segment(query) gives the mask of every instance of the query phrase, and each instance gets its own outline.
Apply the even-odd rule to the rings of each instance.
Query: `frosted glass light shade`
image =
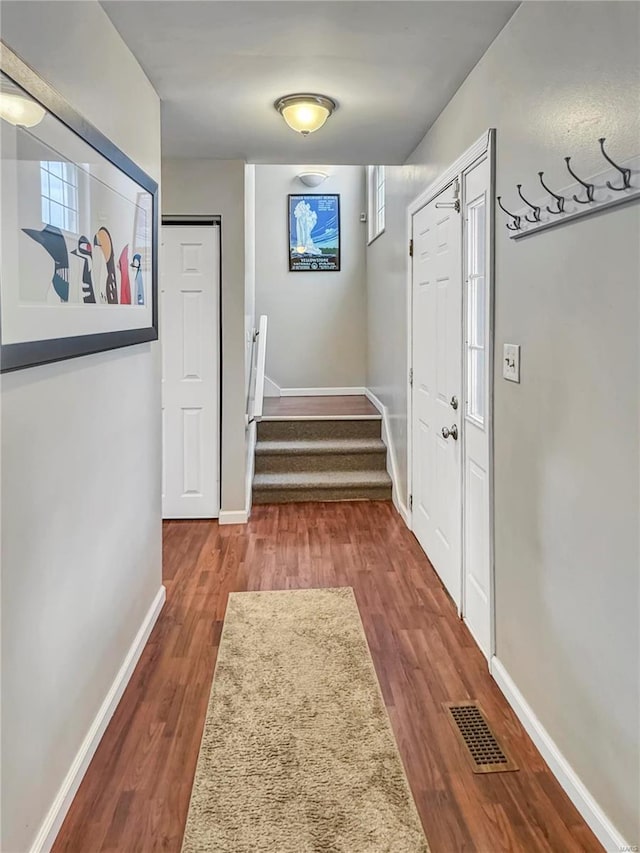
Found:
[[[0,117],[15,126],[33,127],[41,122],[45,115],[45,109],[38,103],[28,98],[21,95],[0,91]]]
[[[300,181],[307,186],[312,187],[317,187],[328,178],[328,174],[320,171],[306,171],[298,174],[297,176]]]
[[[337,106],[334,100],[322,95],[312,94],[298,94],[282,97],[274,105],[289,127],[305,136],[321,128]]]

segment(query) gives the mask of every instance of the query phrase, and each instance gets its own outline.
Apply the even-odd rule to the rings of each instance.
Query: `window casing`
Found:
[[[76,165],[65,161],[40,161],[42,222],[76,235],[78,234],[78,171]]]
[[[372,242],[385,231],[385,167],[381,165],[376,166],[368,166],[367,171],[368,243]]]
[[[466,298],[467,314],[467,351],[466,355],[467,379],[467,416],[473,420],[480,426],[484,425],[486,413],[486,366],[487,322],[486,263],[486,199],[484,193],[468,205],[467,254]]]

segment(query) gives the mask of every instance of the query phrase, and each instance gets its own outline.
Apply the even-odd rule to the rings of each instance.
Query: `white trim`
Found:
[[[496,130],[491,128],[488,132],[488,153],[490,169],[490,195],[487,201],[488,222],[490,242],[488,279],[489,283],[487,309],[489,313],[489,339],[487,343],[487,354],[489,362],[488,385],[489,447],[489,514],[490,536],[490,562],[489,589],[491,612],[491,627],[489,657],[489,662],[497,650],[496,629],[495,542],[495,405],[495,378],[496,296],[496,222],[495,207],[496,185]]]
[[[281,397],[281,390],[279,386],[265,374],[264,380],[265,382],[264,397]]]
[[[370,389],[366,389],[366,395],[369,400],[378,410],[382,416],[382,439],[387,447],[387,469],[392,481],[392,503],[408,527],[409,525],[407,508],[400,495],[398,476],[398,468],[395,450],[390,428],[388,408],[380,400]]]
[[[218,521],[220,525],[241,524],[246,524],[248,520],[248,513],[246,509],[241,510],[221,510],[219,516]]]
[[[490,149],[494,133],[494,129],[489,129],[468,149],[408,205],[408,220],[410,225],[412,216],[440,193],[462,172],[469,168],[476,160]]]
[[[488,200],[489,225],[491,232],[491,242],[489,282],[489,308],[492,313],[489,346],[490,370],[489,402],[490,458],[490,543],[492,559],[490,569],[491,628],[491,647],[488,654],[489,662],[495,651],[495,609],[493,500],[493,449],[494,434],[493,411],[493,367],[495,326],[493,320],[495,297],[495,218],[493,214],[495,193],[495,129],[489,128],[459,157],[407,206],[406,221],[406,248],[413,235],[413,216],[471,167],[480,158],[486,156],[490,158],[490,194]],[[409,378],[413,360],[413,265],[411,261],[407,266],[406,294],[407,320],[407,494],[412,495],[413,489],[412,476],[413,472],[412,397],[413,390]],[[413,514],[411,509],[407,509],[407,526],[413,531]],[[464,564],[461,560],[461,592],[464,587]],[[461,424],[464,420],[464,402],[461,400]],[[464,495],[461,491],[461,512],[463,512]],[[461,211],[461,227],[464,239],[463,215]],[[461,476],[464,469],[464,459],[462,459]],[[463,542],[462,559],[464,559],[464,544]],[[464,253],[464,241],[461,248]],[[464,517],[462,521],[464,532]],[[462,593],[460,599],[462,608]]]
[[[254,421],[249,424],[248,431],[246,470],[245,493],[245,510],[247,522],[251,514],[252,502],[252,488],[254,476],[255,462],[255,450],[257,438],[257,423]]]
[[[286,397],[291,396],[365,396],[367,388],[363,387],[306,387],[301,388],[280,388],[280,396]]]
[[[494,655],[490,662],[490,672],[513,710],[563,789],[606,850],[610,851],[631,850],[635,848],[628,844],[612,823],[578,776],[523,696],[499,659]]]
[[[275,415],[266,415],[261,418],[261,422],[276,421],[354,421],[381,420],[381,414],[355,415],[286,415],[279,414]]]
[[[112,716],[126,688],[166,599],[166,588],[161,585],[126,655],[122,664],[67,773],[30,849],[30,853],[48,853],[52,847],[69,808]]]
[[[386,227],[383,227],[375,236],[368,240],[367,245],[367,247],[371,246],[380,237],[386,232]]]
[[[258,346],[256,368],[256,375],[254,395],[253,414],[253,419],[260,419],[263,412],[263,407],[265,383],[265,372],[268,320],[267,315],[261,315],[259,319],[259,325],[257,333],[257,340]]]

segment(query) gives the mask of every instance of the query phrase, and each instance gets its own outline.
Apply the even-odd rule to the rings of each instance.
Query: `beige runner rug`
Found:
[[[234,593],[229,599],[186,826],[182,853],[426,853],[429,849],[415,808],[378,685],[353,592],[350,588],[337,589]]]

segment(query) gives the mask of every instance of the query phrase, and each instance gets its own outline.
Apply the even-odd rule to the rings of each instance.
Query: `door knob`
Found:
[[[445,439],[447,439],[451,436],[454,440],[458,440],[458,430],[457,425],[454,424],[451,428],[443,427],[442,430],[442,434]]]
[[[455,410],[459,409],[458,408],[458,400],[456,396],[452,396],[450,402],[451,407]]]

